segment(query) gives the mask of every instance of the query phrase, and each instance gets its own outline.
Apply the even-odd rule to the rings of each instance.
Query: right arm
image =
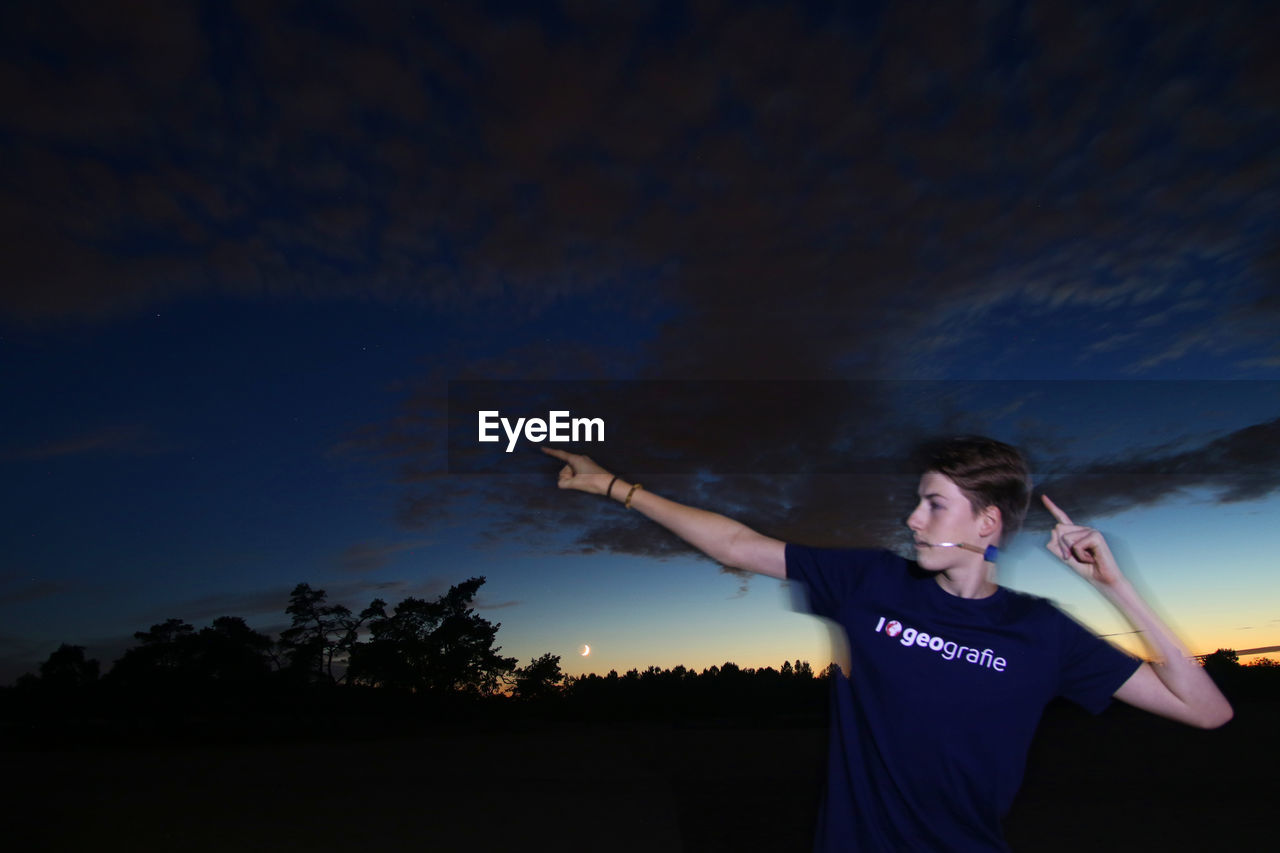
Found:
[[[630,494],[630,507],[666,528],[714,560],[726,566],[784,579],[786,575],[784,542],[761,534],[741,523],[720,514],[677,503],[617,478],[586,456],[551,448],[543,448],[543,452],[566,463],[559,473],[558,485],[562,489],[571,489],[602,495],[608,490],[611,500],[624,504]]]

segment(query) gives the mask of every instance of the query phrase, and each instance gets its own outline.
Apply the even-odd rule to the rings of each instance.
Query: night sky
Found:
[[[477,604],[509,656],[561,655],[566,672],[831,660],[824,626],[796,610],[786,585],[725,571],[619,505],[554,488],[557,466],[526,441],[511,454],[475,443],[473,396],[487,394],[513,419],[562,407],[606,421],[605,443],[575,447],[652,490],[739,518],[789,542],[898,547],[915,488],[904,455],[914,441],[937,433],[984,432],[1027,449],[1039,484],[1078,521],[1098,524],[1133,577],[1196,653],[1280,645],[1274,529],[1280,486],[1280,7],[1274,3],[1095,2],[859,3],[856,11],[821,3],[45,3],[0,5],[0,519],[0,683],[9,683],[68,641],[109,665],[149,626],[175,616],[200,627],[225,614],[276,633],[292,586],[305,581],[358,611],[376,597],[434,596],[473,574],[488,578]],[[1138,651],[1119,615],[1041,547],[1050,519],[1035,509],[1001,562],[1002,583],[1051,598],[1096,631]]]

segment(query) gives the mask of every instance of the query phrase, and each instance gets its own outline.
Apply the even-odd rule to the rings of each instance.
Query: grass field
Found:
[[[618,851],[808,850],[822,785],[826,732],[813,728],[677,727],[657,724],[607,727],[542,726],[524,731],[420,735],[257,744],[8,749],[3,755],[7,850],[249,851],[509,851],[513,850]],[[1197,732],[1118,708],[1097,718],[1064,710],[1047,716],[1029,762],[1026,784],[1006,824],[1009,841],[1017,851],[1250,850],[1273,848],[1270,814],[1280,711],[1274,704],[1239,707],[1236,720],[1218,732]]]

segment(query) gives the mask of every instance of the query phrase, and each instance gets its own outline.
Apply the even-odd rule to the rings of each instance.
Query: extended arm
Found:
[[[1046,496],[1041,496],[1044,504],[1058,522],[1047,546],[1049,550],[1079,573],[1116,607],[1141,634],[1156,660],[1144,664],[1114,693],[1115,697],[1129,704],[1178,721],[1204,728],[1215,728],[1229,721],[1234,714],[1231,706],[1201,665],[1194,662],[1184,646],[1121,573],[1103,537],[1097,530],[1077,525]]]
[[[630,507],[671,531],[716,561],[726,566],[780,578],[785,578],[784,542],[763,535],[728,517],[672,501],[617,478],[586,456],[544,447],[542,451],[566,463],[559,473],[558,487],[602,495],[607,493],[614,501],[625,503],[630,496]]]

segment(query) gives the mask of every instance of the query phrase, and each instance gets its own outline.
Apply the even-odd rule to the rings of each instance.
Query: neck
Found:
[[[995,567],[993,563],[979,562],[975,564],[954,567],[937,573],[935,580],[942,589],[953,596],[966,599],[979,599],[988,597],[994,594],[999,587],[994,581]]]

